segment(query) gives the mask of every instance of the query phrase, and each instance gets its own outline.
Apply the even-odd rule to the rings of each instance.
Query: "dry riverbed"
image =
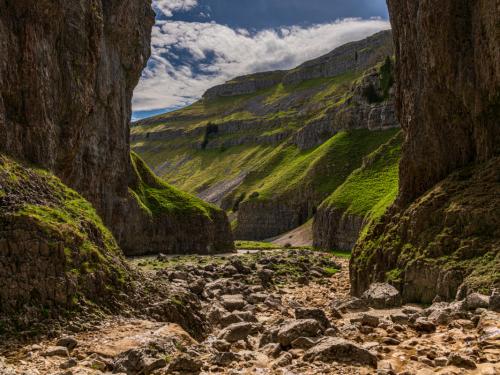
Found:
[[[489,375],[500,374],[500,314],[493,311],[497,299],[473,294],[467,301],[452,303],[436,303],[425,309],[418,306],[401,306],[399,294],[388,285],[375,285],[363,299],[354,299],[349,296],[348,260],[328,254],[303,250],[275,250],[214,257],[169,257],[163,256],[130,260],[133,266],[159,279],[168,280],[180,290],[188,290],[200,305],[206,319],[204,337],[197,341],[179,325],[150,319],[125,317],[104,318],[102,322],[82,332],[68,332],[58,338],[28,345],[0,357],[0,375],[18,374],[35,375],[51,374],[66,375],[115,373],[132,375],[147,374],[326,374],[480,374]]]

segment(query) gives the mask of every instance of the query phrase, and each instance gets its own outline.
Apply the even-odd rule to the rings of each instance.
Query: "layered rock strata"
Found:
[[[149,237],[143,236],[144,227],[133,224],[143,219],[128,189],[137,177],[130,161],[129,132],[132,94],[150,54],[150,38],[154,17],[150,2],[145,0],[133,0],[121,2],[72,0],[54,4],[44,1],[33,3],[25,1],[8,2],[0,4],[0,43],[3,52],[0,59],[0,151],[38,165],[53,172],[92,203],[123,248],[138,252],[135,241],[129,241],[136,235],[144,241],[140,248],[148,248]],[[180,222],[175,225],[176,231],[163,236],[159,235],[167,230],[148,227],[149,232],[156,231],[155,242],[163,242],[165,247],[177,233],[181,242],[184,224]],[[225,227],[208,218],[196,222],[203,234],[215,229],[226,236],[230,236]],[[200,236],[200,247],[209,246],[209,238]],[[176,245],[178,251],[189,250]]]

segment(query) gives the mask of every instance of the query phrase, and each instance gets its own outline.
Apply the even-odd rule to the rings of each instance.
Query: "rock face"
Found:
[[[450,173],[470,163],[487,161],[499,153],[500,137],[498,118],[500,107],[499,87],[500,77],[498,31],[498,13],[490,11],[497,6],[494,0],[486,0],[472,4],[464,0],[458,5],[456,1],[448,0],[434,4],[421,1],[417,2],[390,0],[389,5],[396,49],[398,93],[396,103],[401,124],[406,132],[406,147],[401,167],[400,203],[410,203]]]
[[[154,14],[148,1],[139,0],[122,2],[89,2],[81,0],[72,0],[54,4],[44,1],[33,3],[25,1],[2,3],[0,20],[0,44],[3,52],[0,58],[0,134],[0,149],[8,154],[30,161],[54,172],[68,185],[80,192],[93,203],[107,223],[113,224],[117,212],[116,207],[126,198],[131,171],[128,142],[132,92],[138,82],[141,71],[149,56],[150,33],[154,20]]]
[[[383,31],[362,40],[346,44],[319,58],[307,62],[290,71],[279,71],[260,73],[239,77],[222,85],[209,89],[202,97],[207,100],[211,100],[221,97],[228,97],[255,93],[260,90],[274,86],[280,83],[287,85],[295,85],[307,80],[319,78],[335,77],[354,70],[362,71],[370,68],[387,56],[393,55],[391,40],[391,31]]]
[[[335,207],[319,209],[314,219],[313,231],[314,246],[323,249],[334,249],[349,250],[353,248],[361,231],[365,224],[364,218],[357,215],[347,214],[344,209]]]
[[[51,308],[61,306],[68,308],[78,303],[80,296],[105,306],[113,302],[113,292],[122,289],[130,277],[128,268],[122,258],[120,250],[111,233],[107,230],[91,205],[78,194],[68,188],[57,178],[46,172],[24,166],[0,154],[0,313],[12,314],[26,304]]]
[[[388,1],[396,46],[397,106],[399,118],[406,135],[402,160],[400,166],[400,185],[398,203],[381,223],[372,227],[367,237],[357,245],[351,266],[352,292],[357,295],[361,294],[371,282],[389,279],[401,289],[404,300],[430,302],[437,295],[445,299],[460,297],[475,289],[488,289],[500,282],[497,271],[500,265],[500,236],[498,224],[500,220],[499,152],[500,80],[500,46],[498,42],[499,14],[491,11],[496,5],[494,1],[461,2],[447,0],[439,2],[409,1]]]
[[[3,52],[0,63],[0,151],[46,168],[61,178],[64,183],[78,191],[92,203],[124,249],[132,249],[131,253],[143,252],[143,248],[155,249],[161,241],[165,246],[178,233],[182,233],[185,224],[172,217],[167,218],[171,223],[156,229],[152,227],[162,223],[145,220],[128,188],[137,178],[130,159],[129,132],[132,93],[150,54],[150,36],[155,17],[149,0],[135,0],[120,2],[71,0],[55,4],[42,0],[35,4],[25,1],[8,2],[0,4],[0,43]],[[224,219],[214,221],[207,219],[195,221],[201,227],[198,247],[208,247],[211,241],[201,233],[213,232],[214,228],[226,237],[230,237]],[[176,245],[176,251],[187,250]],[[140,249],[135,239],[142,240]]]

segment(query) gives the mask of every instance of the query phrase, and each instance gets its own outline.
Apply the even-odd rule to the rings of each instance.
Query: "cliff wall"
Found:
[[[396,205],[356,246],[351,264],[352,292],[358,296],[375,280],[389,280],[399,287],[407,301],[430,302],[437,295],[448,300],[478,289],[485,291],[500,283],[500,246],[498,229],[500,221],[499,167],[498,163],[500,128],[498,120],[500,115],[500,17],[497,4],[494,0],[470,1],[404,1],[388,0],[396,50],[396,103],[399,119],[405,132],[405,140],[400,168],[399,198]]]
[[[50,170],[91,202],[116,237],[121,247],[128,249],[133,245],[124,233],[132,233],[138,227],[129,225],[135,220],[130,205],[134,206],[128,187],[137,177],[130,161],[129,131],[132,94],[150,54],[150,38],[154,17],[149,0],[108,1],[95,0],[47,1],[28,1],[0,2],[0,44],[2,52],[0,59],[0,151]],[[199,225],[207,228],[215,224],[207,219]],[[166,236],[155,240],[169,242],[172,236]],[[148,238],[144,237],[143,247],[147,247]]]

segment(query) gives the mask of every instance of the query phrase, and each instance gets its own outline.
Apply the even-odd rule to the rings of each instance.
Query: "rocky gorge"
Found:
[[[494,375],[500,372],[500,248],[499,65],[499,16],[494,1],[388,0],[393,30],[339,48],[296,69],[241,77],[208,91],[204,99],[178,111],[130,125],[132,91],[147,60],[153,16],[150,1],[19,1],[0,1],[0,83],[0,375],[62,375],[263,374]],[[296,246],[291,242],[297,228],[307,233],[308,243]],[[245,241],[280,236],[263,242]]]
[[[292,70],[268,72],[238,77],[224,84],[207,90],[202,100],[184,109],[138,122],[132,128],[132,147],[159,175],[171,183],[218,205],[228,212],[231,218],[235,238],[245,240],[262,240],[277,236],[299,227],[313,218],[320,211],[314,223],[315,244],[320,244],[326,248],[349,248],[357,239],[369,210],[352,213],[353,220],[360,224],[347,233],[339,225],[337,232],[328,230],[338,224],[328,212],[345,210],[339,206],[321,205],[354,171],[362,166],[364,158],[395,136],[399,127],[394,111],[393,84],[392,35],[390,31],[383,31],[368,38],[344,45],[323,56],[305,63]],[[379,196],[372,196],[373,204],[380,201],[389,188],[398,184],[392,179],[379,186]]]

